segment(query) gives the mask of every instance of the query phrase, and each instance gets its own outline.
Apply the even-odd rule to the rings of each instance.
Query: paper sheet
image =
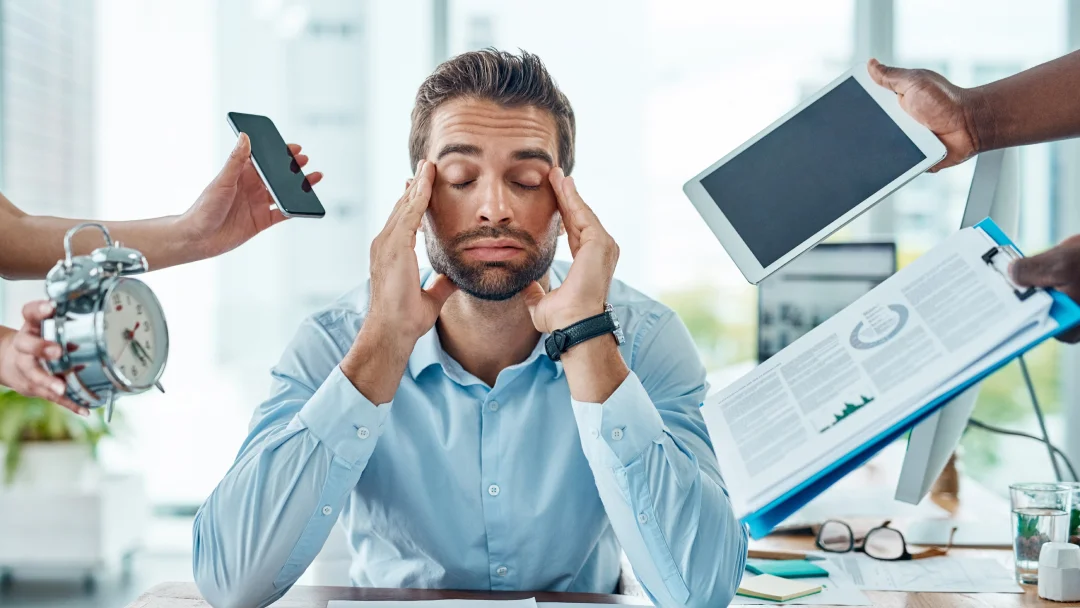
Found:
[[[841,568],[826,561],[815,561],[814,564],[823,568],[830,573],[829,577],[802,578],[797,580],[811,584],[824,586],[822,592],[785,602],[774,602],[750,597],[737,596],[732,600],[731,605],[818,605],[841,606],[872,606],[872,601],[856,587],[851,577]]]
[[[1041,291],[1021,301],[998,271],[981,258],[994,243],[981,229],[963,229],[726,389],[708,397],[702,408],[737,515],[741,518],[769,504],[822,469],[877,436],[885,428],[919,410],[929,397],[995,363],[993,352],[1012,340],[1027,339],[1046,320],[1052,297]]]
[[[537,608],[537,604],[533,598],[519,600],[488,600],[466,599],[420,601],[356,601],[332,600],[328,602],[327,608]]]
[[[861,590],[919,592],[968,593],[1024,593],[1023,589],[1014,580],[1013,572],[994,559],[939,557],[908,561],[883,561],[852,553],[827,558],[827,563],[834,568],[846,572]]]

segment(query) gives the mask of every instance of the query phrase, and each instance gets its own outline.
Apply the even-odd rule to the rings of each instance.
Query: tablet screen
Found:
[[[927,158],[854,78],[849,78],[701,180],[702,185],[763,267],[767,267],[919,163]]]

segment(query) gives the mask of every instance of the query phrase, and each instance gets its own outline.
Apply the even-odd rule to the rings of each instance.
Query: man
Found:
[[[234,249],[262,231],[286,219],[279,211],[270,207],[273,200],[260,178],[250,158],[250,140],[242,133],[225,165],[188,211],[179,216],[124,222],[104,222],[114,239],[143,252],[153,270],[213,257]],[[46,300],[24,304],[22,327],[18,330],[0,325],[0,384],[24,395],[47,399],[83,416],[89,416],[89,410],[65,398],[65,381],[46,372],[38,360],[61,358],[60,345],[41,339],[40,323],[54,314],[53,306]],[[30,215],[24,212],[0,193],[0,277],[8,279],[42,278],[63,254],[64,233],[83,220]],[[86,253],[103,245],[100,233],[86,230],[73,238],[75,253]],[[298,144],[288,145],[300,169],[309,162]],[[316,172],[307,176],[307,184],[314,185],[321,180],[323,174]]]
[[[572,178],[575,124],[572,109],[536,55],[482,51],[464,54],[442,64],[420,87],[411,119],[410,154],[416,172],[371,248],[371,281],[305,322],[272,374],[271,397],[256,410],[249,434],[232,468],[202,507],[194,525],[194,574],[203,596],[217,608],[265,606],[283,595],[315,557],[340,516],[353,551],[352,580],[357,586],[615,592],[622,548],[645,588],[659,606],[724,606],[730,601],[741,577],[748,543],[745,530],[733,516],[699,407],[706,393],[705,373],[686,328],[671,310],[612,279],[619,249],[578,193]],[[625,338],[621,346],[603,316],[603,335],[569,346],[556,339],[554,360],[546,354],[548,335],[604,312],[612,304]],[[434,270],[419,270],[413,246],[422,228]],[[557,239],[565,231],[574,260],[552,265]]]
[[[874,60],[869,63],[869,72],[877,83],[895,92],[900,98],[900,104],[912,117],[935,133],[947,148],[947,156],[932,171],[952,166],[986,150],[1038,143],[1080,136],[1080,50],[993,83],[969,89],[958,87],[933,71],[887,67]],[[1011,268],[1014,280],[1023,285],[1056,288],[1080,302],[1080,235],[1074,235],[1042,254],[1016,261]],[[1080,327],[1060,334],[1059,339],[1072,343],[1080,342]]]

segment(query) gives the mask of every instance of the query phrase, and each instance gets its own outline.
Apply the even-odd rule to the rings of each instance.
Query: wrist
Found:
[[[190,216],[186,213],[178,216],[171,216],[160,218],[165,231],[169,238],[165,238],[166,246],[164,266],[170,266],[198,261],[213,257],[222,252],[213,251],[209,241]]]
[[[551,322],[551,330],[564,330],[570,326],[589,318],[604,313],[605,307],[604,303],[600,302],[597,306],[585,306],[564,310],[553,316]]]
[[[349,351],[339,365],[343,373],[360,393],[374,405],[389,403],[394,397],[416,341],[410,341],[369,317],[364,323],[357,337]]]
[[[961,104],[965,125],[972,144],[972,156],[988,150],[999,148],[998,123],[990,97],[985,87],[977,87],[969,89],[964,89]]]

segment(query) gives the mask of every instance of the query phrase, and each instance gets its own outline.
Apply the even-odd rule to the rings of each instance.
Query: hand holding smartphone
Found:
[[[251,141],[251,157],[255,167],[282,214],[289,217],[321,218],[325,216],[325,210],[297,163],[290,153],[284,140],[272,121],[266,116],[229,112],[227,118],[235,134],[246,133]]]

